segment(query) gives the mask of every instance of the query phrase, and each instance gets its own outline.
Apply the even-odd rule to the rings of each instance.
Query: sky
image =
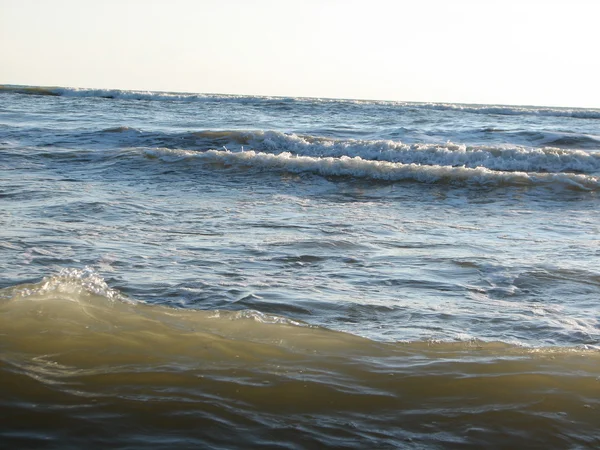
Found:
[[[295,0],[0,0],[0,84],[102,88],[187,92],[414,101],[588,107],[600,108],[599,0]]]

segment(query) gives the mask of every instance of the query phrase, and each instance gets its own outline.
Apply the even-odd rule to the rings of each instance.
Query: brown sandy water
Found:
[[[572,348],[528,349],[500,343],[463,342],[459,343],[383,343],[251,311],[198,311],[127,302],[115,290],[94,288],[75,279],[57,277],[37,284],[4,289],[0,306],[0,413],[0,441],[5,448],[135,447],[262,448],[592,448],[600,446],[600,352]]]

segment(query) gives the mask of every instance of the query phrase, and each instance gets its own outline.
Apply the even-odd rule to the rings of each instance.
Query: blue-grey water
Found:
[[[232,96],[4,86],[0,88],[0,404],[0,440],[13,448],[119,447],[288,448],[597,448],[600,444],[600,269],[600,110]]]

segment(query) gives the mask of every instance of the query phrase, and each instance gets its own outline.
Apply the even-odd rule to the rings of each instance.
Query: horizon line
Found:
[[[529,108],[547,108],[566,109],[589,110],[600,110],[600,107],[567,106],[553,105],[542,105],[511,103],[487,103],[444,101],[402,100],[397,100],[370,98],[352,98],[319,96],[251,94],[247,94],[216,92],[172,91],[166,90],[117,88],[52,85],[37,85],[4,83],[0,83],[0,91],[14,89],[48,90],[47,94],[41,93],[37,94],[34,92],[20,92],[26,95],[46,95],[63,96],[60,94],[55,94],[50,91],[54,89],[67,89],[87,91],[116,91],[136,93],[147,93],[214,96],[233,97],[288,99],[319,100],[356,102],[375,103],[375,102],[390,103],[422,104],[423,105],[429,104],[438,105],[450,104],[455,105],[478,106],[518,107]]]

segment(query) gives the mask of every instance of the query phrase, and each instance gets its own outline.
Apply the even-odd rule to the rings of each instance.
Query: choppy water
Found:
[[[0,441],[11,447],[93,447],[336,448],[597,448],[600,444],[600,328],[598,303],[600,299],[600,110],[252,97],[4,86],[0,88],[0,270],[0,416]]]

